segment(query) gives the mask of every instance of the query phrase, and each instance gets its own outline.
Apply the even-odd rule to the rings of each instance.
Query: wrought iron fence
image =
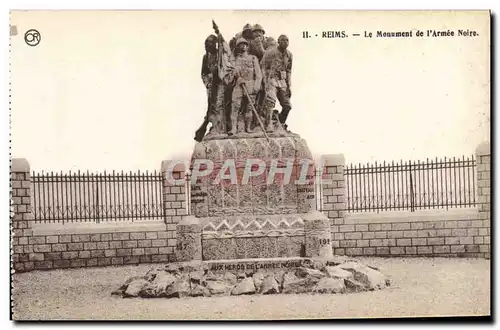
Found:
[[[368,164],[348,165],[344,171],[346,183],[346,212],[358,212],[396,210],[403,210],[412,211],[425,209],[467,207],[475,206],[475,169],[476,163],[475,158],[463,158],[441,159],[434,159],[423,161],[413,161]]]
[[[110,173],[83,173],[79,171],[75,173],[37,173],[33,172],[32,179],[33,186],[32,201],[34,217],[36,222],[48,223],[53,222],[94,222],[151,219],[162,219],[164,215],[162,199],[163,190],[161,173],[155,172],[119,173],[114,172]]]

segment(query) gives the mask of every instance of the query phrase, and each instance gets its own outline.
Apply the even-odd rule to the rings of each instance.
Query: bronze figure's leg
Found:
[[[277,91],[277,96],[279,101],[282,108],[282,111],[280,112],[279,119],[282,124],[286,122],[288,115],[291,109],[291,104],[290,99],[287,94],[285,89],[280,87]]]
[[[277,89],[274,85],[270,84],[269,85],[266,90],[266,99],[264,105],[264,111],[266,122],[266,130],[269,132],[274,130],[272,118],[273,112],[275,106],[277,95],[276,96],[277,90]]]
[[[232,103],[230,117],[230,131],[227,133],[230,135],[234,135],[237,133],[238,127],[238,119],[242,104],[243,94],[242,88],[238,86],[237,86],[233,88],[232,99]]]

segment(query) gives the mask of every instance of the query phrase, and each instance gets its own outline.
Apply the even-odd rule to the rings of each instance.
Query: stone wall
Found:
[[[11,169],[12,205],[11,209],[12,247],[11,251],[13,268],[18,272],[40,269],[101,266],[175,261],[176,231],[176,223],[186,214],[184,186],[175,186],[164,179],[164,195],[165,221],[147,221],[108,223],[99,223],[35,224],[31,210],[31,197],[30,192],[31,186],[28,162],[24,159],[13,159]],[[185,174],[180,170],[173,173],[174,177],[181,178]],[[162,169],[166,168],[163,163]]]
[[[366,256],[416,256],[457,257],[490,257],[491,217],[490,209],[491,205],[490,195],[491,175],[491,156],[489,143],[483,143],[476,149],[476,200],[477,206],[473,208],[460,208],[449,210],[436,210],[412,212],[397,212],[393,211],[380,213],[368,212],[348,215],[345,211],[345,188],[343,176],[344,159],[342,155],[330,155],[324,157],[326,177],[332,180],[332,184],[323,185],[323,211],[332,221],[332,241],[335,255]]]

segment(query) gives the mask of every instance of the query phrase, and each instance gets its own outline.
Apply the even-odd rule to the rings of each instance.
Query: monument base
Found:
[[[168,264],[163,267],[152,268],[145,276],[131,278],[111,294],[126,297],[161,298],[174,298],[204,296],[219,296],[253,294],[308,293],[334,293],[338,294],[354,292],[378,290],[383,289],[390,285],[390,280],[376,268],[361,263],[355,259],[346,257],[335,256],[330,258],[286,258],[223,260],[180,262]]]

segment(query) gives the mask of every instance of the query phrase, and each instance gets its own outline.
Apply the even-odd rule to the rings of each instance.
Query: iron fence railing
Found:
[[[32,173],[32,202],[35,221],[44,223],[57,222],[94,222],[151,219],[162,219],[164,215],[162,199],[162,173],[155,172],[135,173],[114,172],[110,173],[83,173],[79,171],[75,173]]]
[[[441,159],[434,159],[423,161],[387,162],[363,165],[359,164],[346,166],[344,172],[346,183],[346,211],[351,212],[383,211],[390,210],[403,210],[412,211],[425,209],[467,207],[475,207],[475,167],[476,163],[475,158],[463,158]]]

